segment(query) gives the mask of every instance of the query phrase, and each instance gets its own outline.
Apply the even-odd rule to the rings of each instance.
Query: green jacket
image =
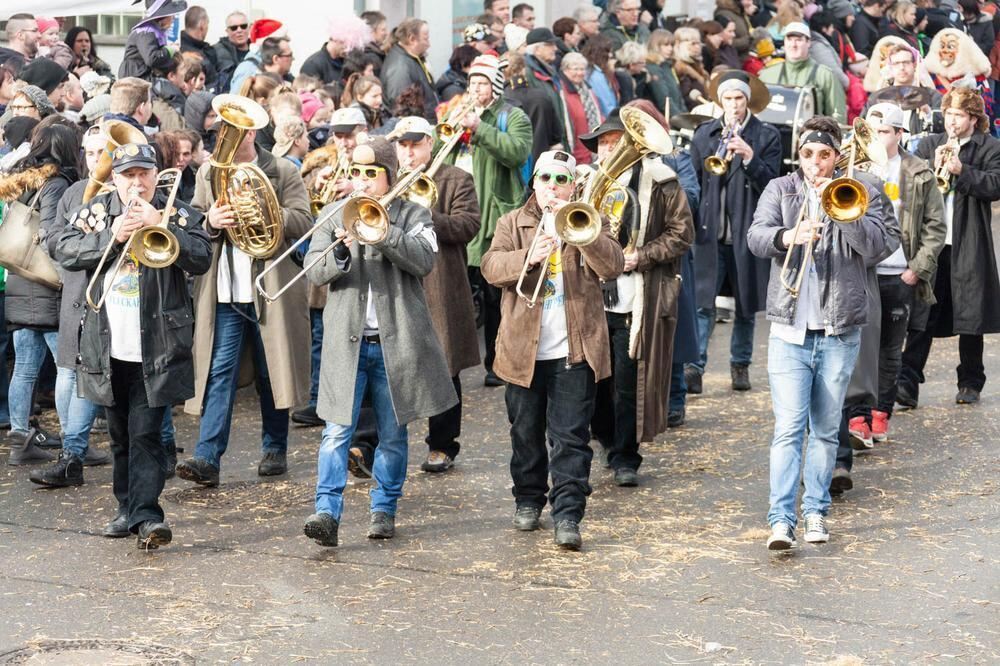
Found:
[[[478,233],[468,244],[468,265],[479,267],[483,254],[488,250],[493,238],[497,220],[503,215],[521,205],[525,187],[520,178],[520,168],[529,159],[532,142],[532,130],[531,121],[521,109],[512,106],[498,97],[482,114],[479,125],[471,139],[474,184],[481,211],[481,225]],[[505,131],[499,130],[501,113],[506,115]],[[450,164],[455,164],[456,150],[445,160]]]
[[[759,78],[764,83],[795,87],[811,86],[814,90],[816,114],[833,118],[842,124],[847,123],[846,98],[843,86],[828,67],[808,59],[803,61],[795,62],[784,61],[772,64],[759,73]]]

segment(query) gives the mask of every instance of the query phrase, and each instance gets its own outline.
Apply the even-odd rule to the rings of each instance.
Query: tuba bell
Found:
[[[100,157],[97,165],[90,175],[81,202],[86,203],[101,191],[111,173],[112,167],[112,155],[119,146],[129,144],[148,144],[145,134],[125,121],[113,120],[106,120],[101,125],[101,132],[108,140],[107,145]]]
[[[226,229],[227,238],[232,245],[255,259],[267,259],[274,255],[284,238],[283,217],[273,186],[261,169],[250,163],[233,164],[235,156],[248,131],[264,128],[270,122],[267,113],[262,106],[250,99],[238,95],[224,94],[213,98],[212,106],[222,122],[210,161],[211,168],[210,181],[213,196],[219,204],[232,206],[236,224]]]

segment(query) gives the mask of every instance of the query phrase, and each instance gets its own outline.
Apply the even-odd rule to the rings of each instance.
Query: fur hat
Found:
[[[986,132],[990,126],[985,111],[984,101],[978,89],[963,87],[954,87],[942,98],[941,109],[942,113],[951,108],[965,112],[976,119],[976,129],[980,132]]]
[[[353,150],[352,160],[355,164],[380,166],[385,169],[390,187],[395,182],[398,169],[398,160],[395,145],[389,142],[384,136],[372,136],[367,143],[360,144]]]

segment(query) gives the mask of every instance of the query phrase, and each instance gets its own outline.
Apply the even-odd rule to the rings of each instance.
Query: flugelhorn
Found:
[[[941,155],[941,163],[935,171],[936,186],[944,197],[951,191],[953,184],[953,175],[947,168],[946,163],[953,156],[957,156],[960,148],[957,138],[949,138],[942,148]]]
[[[725,128],[719,142],[716,152],[712,155],[705,158],[703,165],[706,171],[716,176],[722,176],[727,173],[734,154],[733,151],[728,148],[728,144],[731,139],[740,135],[742,127],[738,122],[735,122]]]
[[[390,203],[408,189],[417,178],[422,174],[422,170],[415,170],[403,177],[382,197],[377,198],[357,192],[348,197],[329,210],[302,236],[262,271],[258,275],[255,281],[255,288],[268,303],[274,302],[314,266],[321,261],[341,243],[343,239],[338,239],[333,242],[319,255],[307,264],[273,295],[267,292],[263,284],[265,277],[283,261],[296,252],[300,246],[309,240],[321,226],[329,222],[343,209],[343,227],[347,235],[357,242],[363,244],[376,244],[387,236],[390,224],[388,210]]]
[[[150,268],[164,268],[174,263],[179,255],[179,243],[175,235],[166,228],[181,181],[180,169],[169,169],[159,174],[158,179],[169,173],[177,172],[160,220],[156,226],[143,227],[133,232],[129,239],[121,249],[117,260],[110,273],[113,276],[117,275],[130,252],[135,254],[136,261]],[[117,227],[112,226],[112,235],[86,289],[86,299],[89,306],[96,312],[102,308],[108,294],[106,289],[97,302],[93,300],[92,292],[98,281],[103,279],[102,270],[116,242]],[[123,220],[139,197],[138,189],[130,188],[128,192],[129,197],[122,213]]]

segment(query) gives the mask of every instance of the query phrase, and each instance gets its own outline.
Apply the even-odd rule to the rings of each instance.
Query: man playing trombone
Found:
[[[210,269],[211,247],[199,212],[156,189],[156,158],[152,146],[128,143],[115,149],[112,164],[114,191],[98,195],[72,213],[55,246],[55,257],[66,270],[93,273],[99,268],[93,296],[107,293],[103,308],[85,310],[80,337],[76,384],[81,395],[106,409],[114,463],[113,491],[118,503],[118,513],[103,534],[120,538],[137,533],[140,547],[153,548],[169,543],[172,535],[158,500],[167,473],[167,451],[160,436],[165,410],[194,394],[192,315],[185,274],[200,275]],[[176,241],[176,261],[164,267],[138,266],[131,240],[138,230],[163,224]],[[111,270],[123,252],[127,252],[115,274]]]
[[[841,146],[840,127],[834,119],[817,115],[804,123],[799,145],[800,169],[770,182],[764,190],[748,234],[748,247],[755,255],[772,259],[766,315],[772,323],[768,351],[768,368],[775,424],[770,450],[770,510],[767,518],[772,531],[767,543],[769,550],[784,550],[795,546],[796,508],[804,437],[808,426],[809,440],[803,476],[805,487],[802,508],[807,542],[825,542],[830,538],[824,521],[830,505],[829,489],[837,448],[842,405],[860,345],[860,330],[868,318],[866,262],[881,257],[891,239],[882,219],[881,200],[877,189],[849,177],[831,182]],[[797,277],[793,281],[785,274],[790,266]]]
[[[510,464],[516,508],[513,522],[518,531],[538,530],[541,511],[545,505],[550,470],[554,482],[547,498],[552,510],[556,545],[577,551],[582,545],[579,527],[591,489],[589,479],[591,458],[589,426],[594,406],[597,381],[611,376],[610,348],[600,280],[612,280],[623,272],[624,258],[621,247],[610,235],[608,222],[594,214],[589,222],[591,241],[587,245],[566,244],[556,230],[556,216],[574,195],[575,158],[563,151],[549,151],[540,155],[533,174],[533,193],[525,205],[499,218],[490,249],[482,256],[483,277],[501,290],[501,316],[494,370],[507,384],[506,403],[511,427],[512,455]]]
[[[934,286],[935,304],[929,308],[915,308],[912,319],[926,322],[922,330],[910,329],[903,355],[896,401],[902,406],[917,407],[919,383],[924,381],[923,372],[934,337],[959,336],[960,363],[957,369],[957,404],[972,404],[978,401],[986,380],[983,358],[983,334],[1000,332],[1000,286],[991,226],[991,207],[1000,197],[1000,142],[987,134],[988,121],[980,91],[970,88],[954,87],[945,96],[942,103],[946,133],[927,137],[919,145],[916,156],[929,161],[937,176],[939,187],[944,194],[945,244],[939,255]]]
[[[701,207],[694,246],[695,288],[698,311],[699,361],[686,366],[685,377],[689,393],[702,393],[702,378],[707,362],[708,343],[715,324],[715,300],[728,278],[736,304],[730,347],[731,388],[740,391],[750,390],[749,367],[752,359],[755,315],[766,306],[768,268],[766,260],[754,256],[747,248],[746,235],[760,196],[767,184],[779,175],[782,157],[781,137],[776,128],[757,119],[753,114],[766,108],[770,97],[766,87],[756,77],[741,71],[728,71],[714,77],[707,92],[724,111],[723,117],[703,124],[696,130],[691,146],[691,158],[701,185]]]
[[[361,217],[348,206],[326,219],[332,208],[324,209],[304,261],[311,283],[330,286],[324,318],[323,354],[317,413],[327,421],[319,453],[315,512],[304,524],[304,533],[322,546],[336,547],[348,470],[348,451],[367,387],[370,393],[379,435],[372,471],[375,483],[371,491],[369,538],[385,539],[394,537],[396,506],[406,477],[408,422],[443,413],[457,403],[448,365],[435,335],[421,282],[431,271],[439,245],[428,208],[398,199],[398,163],[394,146],[378,136],[354,150],[350,173],[355,189],[379,201],[359,204],[371,212],[377,211],[378,228],[361,229],[372,216]],[[364,245],[358,240],[360,235],[370,238]]]

